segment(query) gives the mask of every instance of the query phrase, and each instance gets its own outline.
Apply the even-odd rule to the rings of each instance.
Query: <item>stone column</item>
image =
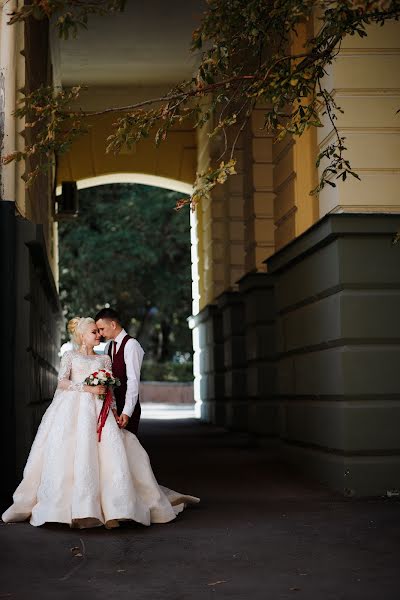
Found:
[[[318,218],[318,198],[309,194],[317,186],[317,170],[315,165],[317,154],[316,128],[310,128],[300,137],[288,135],[280,142],[273,145],[274,173],[274,184],[275,200],[274,204],[275,236],[275,248],[278,250],[309,228]],[[292,54],[300,54],[306,51],[305,43],[307,39],[313,35],[312,22],[299,25],[296,29],[296,34],[292,34],[291,49]]]
[[[273,149],[274,167],[274,182],[275,200],[274,205],[275,235],[275,248],[278,250],[309,228],[318,219],[318,201],[316,197],[310,195],[311,190],[317,185],[317,171],[315,167],[316,151],[316,134],[314,130],[310,130],[300,138],[295,138],[288,136],[282,141],[275,144]]]
[[[277,335],[277,395],[281,408],[281,440],[282,456],[319,480],[346,495],[384,495],[400,488],[400,402],[399,389],[400,333],[399,307],[400,303],[400,247],[392,245],[393,236],[400,228],[400,217],[392,215],[338,215],[328,215],[293,242],[269,259],[267,268],[276,281]]]
[[[202,293],[200,299],[200,308],[203,308],[214,301],[217,296],[228,286],[229,271],[227,267],[228,261],[225,250],[228,242],[228,236],[226,222],[226,213],[225,190],[219,185],[210,197],[201,201],[196,210],[199,214],[198,222],[201,226],[200,235],[202,256],[198,259],[202,269],[199,273]],[[208,135],[210,124],[198,131],[198,172],[204,172],[208,169],[213,151]]]
[[[245,159],[246,149],[244,143],[243,133],[237,141],[235,155],[237,162],[236,168],[237,174],[228,178],[227,182],[217,190],[223,193],[224,199],[225,215],[224,215],[226,235],[226,244],[224,248],[224,252],[226,268],[226,275],[224,291],[236,288],[238,280],[242,277],[245,272],[245,191],[246,163]],[[236,137],[237,133],[234,129],[227,133],[229,141]]]
[[[263,442],[275,443],[279,435],[278,404],[275,395],[275,323],[274,278],[268,273],[249,273],[242,278],[239,283],[239,291],[243,299],[244,313],[246,368],[246,396],[248,404],[248,431],[263,438]]]
[[[193,331],[194,361],[194,367],[195,381],[194,386],[195,402],[200,409],[196,411],[202,420],[219,425],[223,425],[225,421],[224,388],[224,351],[222,333],[222,318],[218,307],[214,305],[208,305],[207,307],[189,319],[189,324]]]
[[[224,399],[226,410],[224,423],[227,428],[242,431],[248,431],[248,404],[246,394],[246,364],[245,341],[244,306],[242,296],[237,292],[226,292],[218,298],[218,307],[222,315],[222,325],[224,356]]]
[[[274,253],[275,246],[274,233],[275,229],[274,220],[274,200],[275,196],[273,186],[273,136],[265,132],[262,128],[264,120],[264,111],[262,107],[257,107],[252,113],[250,125],[247,129],[244,144],[244,174],[245,206],[244,210],[245,224],[245,267],[247,273],[256,270],[265,270],[264,260]]]

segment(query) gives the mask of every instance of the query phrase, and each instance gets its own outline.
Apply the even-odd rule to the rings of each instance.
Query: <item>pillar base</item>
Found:
[[[275,319],[274,280],[272,276],[266,273],[255,273],[246,274],[239,282],[239,291],[242,297],[244,306],[245,334],[246,362],[246,395],[248,403],[248,432],[256,436],[275,437],[279,436],[278,403],[274,401],[275,383]]]
[[[217,306],[209,305],[196,315],[191,317],[189,321],[193,332],[195,381],[194,385],[195,393],[195,401],[201,402],[200,419],[217,425],[224,424],[225,418],[224,413],[225,409],[223,405],[224,399],[224,352],[222,334],[222,318]]]
[[[400,218],[394,215],[337,214],[326,216],[309,230],[268,260],[268,269],[275,279],[276,318],[276,400],[279,404],[282,457],[334,489],[351,496],[375,495],[382,496],[393,490],[400,490],[400,396],[399,392],[400,336],[399,308],[400,304],[400,246],[392,246],[393,235],[400,229]]]
[[[225,427],[237,431],[248,431],[248,402],[246,392],[246,359],[244,335],[245,331],[244,318],[244,307],[241,294],[237,292],[225,292],[218,299],[218,308],[221,312],[224,349],[224,385]]]
[[[321,482],[321,483],[345,496],[352,497],[398,497],[400,493],[399,475],[400,471],[400,456],[379,456],[371,457],[335,455],[331,452],[325,452],[315,449],[282,443],[280,447],[280,454],[282,459],[299,467],[301,471]]]

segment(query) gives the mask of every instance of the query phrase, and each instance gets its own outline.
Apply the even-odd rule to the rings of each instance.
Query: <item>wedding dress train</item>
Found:
[[[30,518],[31,525],[40,526],[47,522],[66,523],[73,527],[91,527],[104,524],[108,527],[118,526],[118,520],[132,520],[146,525],[170,522],[187,505],[199,502],[198,498],[179,493],[159,485],[154,476],[147,453],[134,434],[119,428],[111,411],[107,419],[99,443],[96,432],[97,421],[103,402],[92,394],[81,391],[83,382],[88,375],[102,368],[111,369],[109,356],[85,356],[77,352],[67,352],[63,357],[59,378],[59,384],[53,400],[43,417],[26,464],[22,481],[14,493],[12,506],[1,516],[4,522],[22,521]]]

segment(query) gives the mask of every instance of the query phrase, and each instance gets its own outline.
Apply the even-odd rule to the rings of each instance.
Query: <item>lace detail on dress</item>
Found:
[[[105,361],[105,366],[104,368],[108,371],[112,372],[112,362],[110,356],[107,354],[104,355]]]
[[[82,392],[84,388],[83,382],[72,382],[70,378],[72,369],[72,363],[73,351],[68,351],[62,356],[61,363],[58,378],[58,389],[70,391],[75,391]]]
[[[99,369],[104,369],[112,371],[112,364],[109,355],[84,355],[76,351],[68,351],[62,356],[58,379],[58,390],[84,392],[84,380],[95,371]],[[113,402],[110,408],[116,408],[115,398],[113,393]]]

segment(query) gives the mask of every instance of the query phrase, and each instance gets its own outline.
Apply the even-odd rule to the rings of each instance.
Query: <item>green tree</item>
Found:
[[[193,35],[192,50],[199,55],[198,69],[194,77],[177,85],[165,96],[122,107],[109,108],[102,111],[119,113],[114,130],[108,141],[107,151],[117,153],[125,146],[131,146],[145,137],[154,136],[156,144],[161,143],[175,124],[191,119],[197,128],[211,122],[210,137],[218,136],[222,141],[222,152],[207,172],[198,174],[191,200],[194,205],[210,192],[217,183],[223,183],[228,176],[235,173],[235,145],[257,102],[266,107],[264,127],[281,139],[287,134],[301,136],[308,127],[321,126],[320,115],[326,113],[335,134],[334,140],[317,156],[317,166],[323,161],[324,167],[316,193],[327,184],[334,186],[337,178],[346,179],[348,175],[357,177],[345,156],[345,140],[336,127],[337,106],[324,78],[330,65],[338,54],[343,39],[349,35],[365,36],[367,25],[383,23],[400,17],[400,0],[209,0],[202,21]],[[42,88],[26,95],[16,114],[25,118],[28,126],[37,128],[38,133],[33,144],[27,146],[24,152],[16,152],[4,158],[4,162],[38,156],[42,168],[47,168],[55,154],[68,150],[73,139],[86,131],[92,114],[71,109],[69,103],[79,92],[78,88],[68,91]],[[75,35],[79,27],[86,27],[90,15],[123,9],[125,0],[101,0],[97,3],[78,0],[33,0],[13,13],[12,22],[32,18],[54,18],[61,36]],[[317,29],[304,40],[303,48],[295,55],[291,50],[291,41],[303,25],[312,21],[317,15]],[[226,132],[232,129],[234,133],[229,137]]]
[[[175,211],[174,207],[179,194],[153,187],[124,184],[115,184],[86,189],[79,192],[80,212],[77,221],[59,223],[60,249],[60,295],[67,318],[77,315],[93,315],[107,303],[120,312],[126,327],[133,327],[135,334],[145,345],[147,354],[160,361],[168,360],[178,351],[182,353],[191,352],[191,338],[186,319],[191,313],[190,228],[188,213]]]

